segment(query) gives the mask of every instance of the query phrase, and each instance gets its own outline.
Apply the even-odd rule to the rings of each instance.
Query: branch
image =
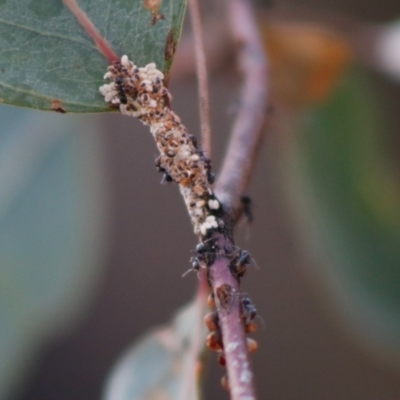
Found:
[[[197,142],[181,123],[179,117],[165,105],[170,101],[170,94],[162,84],[163,75],[152,63],[140,69],[124,55],[119,63],[114,63],[104,77],[112,82],[99,88],[108,103],[119,108],[122,113],[138,118],[150,128],[161,154],[156,163],[158,169],[172,181],[178,183],[194,227],[202,242],[197,250],[196,268],[204,267],[208,274],[208,280],[213,292],[218,315],[218,327],[209,335],[208,346],[220,351],[220,360],[226,360],[229,388],[232,400],[256,400],[253,376],[250,367],[246,331],[255,315],[254,307],[247,313],[239,282],[249,262],[248,253],[237,248],[233,241],[233,223],[235,209],[244,190],[253,167],[254,157],[261,135],[266,106],[266,61],[258,35],[250,4],[243,0],[230,0],[229,12],[231,24],[235,27],[234,36],[239,44],[239,60],[245,76],[243,91],[243,101],[234,126],[231,142],[217,187],[223,203],[215,195],[210,185],[210,163],[197,146]]]
[[[212,14],[204,21],[203,28],[203,39],[207,63],[208,71],[220,70],[225,67],[227,67],[233,53],[230,44],[229,33],[226,25],[226,21],[218,14]],[[192,52],[194,44],[194,33],[190,31],[182,35],[179,42],[179,45],[175,54],[174,61],[171,72],[171,79],[186,79],[195,76],[197,67],[196,61],[193,57]]]
[[[244,75],[244,81],[241,98],[241,105],[233,128],[230,142],[215,191],[218,198],[223,204],[225,212],[225,224],[230,228],[227,232],[216,237],[217,247],[222,253],[209,267],[210,280],[217,308],[228,375],[228,385],[232,400],[247,399],[255,399],[255,394],[253,378],[248,357],[248,347],[243,325],[237,322],[243,319],[243,304],[240,298],[241,294],[239,280],[233,277],[231,255],[235,253],[235,248],[232,237],[233,222],[239,209],[240,199],[247,185],[254,166],[255,157],[262,135],[267,108],[267,63],[265,53],[259,36],[251,2],[247,0],[227,0],[227,7],[232,34],[238,47],[239,64]]]
[[[168,179],[178,184],[194,226],[194,230],[203,242],[197,247],[196,268],[205,267],[213,292],[218,314],[218,333],[212,332],[211,337],[218,337],[217,347],[222,350],[220,360],[226,359],[228,382],[232,400],[255,400],[254,384],[248,356],[248,343],[245,332],[255,315],[255,307],[246,316],[248,303],[244,303],[239,284],[240,278],[244,275],[249,259],[248,253],[237,248],[233,242],[232,227],[233,206],[244,189],[252,168],[252,161],[243,162],[243,157],[253,158],[262,124],[266,100],[264,75],[266,71],[264,57],[257,33],[250,5],[244,0],[231,0],[229,9],[232,25],[243,24],[243,28],[238,28],[236,36],[242,44],[241,63],[246,73],[243,95],[244,101],[233,131],[232,140],[220,179],[221,194],[226,202],[223,207],[211,188],[212,178],[210,161],[197,146],[197,140],[188,133],[178,117],[169,107],[171,95],[163,83],[164,75],[153,62],[143,67],[137,67],[125,54],[119,62],[116,55],[74,0],[63,0],[96,43],[111,64],[104,78],[111,82],[100,87],[100,91],[110,106],[119,108],[122,114],[138,118],[149,127],[160,153],[155,165]],[[210,128],[207,123],[208,101],[204,51],[201,38],[201,29],[197,3],[191,0],[196,35],[198,66],[200,77],[203,134]],[[210,135],[206,133],[204,138],[210,152]],[[203,285],[199,289],[198,302],[202,301]],[[255,91],[255,102],[249,98],[249,91]],[[259,78],[256,86],[253,74]],[[243,138],[251,144],[244,146]],[[197,346],[195,340],[193,348],[193,354]],[[255,122],[249,121],[254,116]]]
[[[154,63],[139,68],[124,55],[119,62],[111,65],[103,78],[112,81],[99,89],[110,106],[118,107],[123,114],[138,118],[149,127],[161,154],[156,161],[156,166],[160,172],[164,173],[167,181],[174,182],[178,184],[188,210],[195,232],[202,242],[196,247],[197,255],[193,263],[193,269],[198,270],[202,267],[207,271],[210,286],[212,286],[221,323],[217,332],[212,332],[213,337],[222,337],[222,343],[218,343],[226,352],[229,385],[232,389],[232,400],[243,400],[243,392],[249,400],[255,399],[252,376],[250,371],[247,350],[247,342],[244,329],[248,327],[255,316],[254,309],[247,318],[244,311],[244,301],[239,288],[239,278],[243,276],[250,259],[248,253],[239,249],[233,244],[231,215],[226,212],[212,190],[210,180],[211,161],[203,155],[203,151],[197,147],[197,140],[189,134],[177,115],[169,107],[170,93],[163,83],[163,73],[157,69]]]
[[[196,59],[197,76],[199,91],[200,113],[201,128],[202,142],[202,146],[208,158],[211,158],[211,137],[209,104],[208,81],[204,46],[203,40],[201,20],[199,6],[197,0],[189,0],[189,8],[191,16],[192,26],[194,36],[194,40]]]
[[[267,72],[267,62],[263,46],[260,39],[251,1],[247,0],[227,0],[227,8],[232,35],[238,48],[238,62],[244,76],[242,92],[240,97],[241,103],[232,131],[231,138],[215,190],[218,197],[229,210],[235,215],[240,208],[240,199],[248,183],[255,164],[255,158],[262,136],[265,118],[267,113],[267,93],[268,89]]]
[[[209,267],[210,283],[212,287],[218,315],[219,326],[222,336],[222,343],[223,353],[227,370],[227,388],[230,392],[231,396],[231,400],[256,400],[253,375],[249,359],[247,339],[243,323],[242,298],[239,282],[232,274],[229,254],[234,254],[235,248],[232,240],[227,235],[220,235],[217,242],[219,249],[223,249],[223,254]]]

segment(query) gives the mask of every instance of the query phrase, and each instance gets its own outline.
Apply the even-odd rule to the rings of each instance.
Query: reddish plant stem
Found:
[[[233,53],[230,43],[226,21],[219,16],[209,16],[203,25],[203,39],[207,63],[207,71],[218,71],[227,66],[227,63],[231,60]],[[192,54],[194,38],[193,32],[184,34],[181,38],[174,58],[174,62],[172,66],[171,77],[172,80],[186,79],[195,76],[197,66]]]
[[[259,35],[251,0],[227,0],[227,9],[232,35],[237,46],[239,64],[244,77],[242,92],[240,98],[240,107],[233,128],[227,151],[215,190],[218,197],[228,209],[235,214],[240,207],[240,199],[248,183],[255,164],[255,158],[262,136],[265,118],[267,113],[267,95],[268,89],[267,72],[267,62],[265,52]]]
[[[251,368],[247,346],[247,340],[241,316],[241,294],[239,282],[232,275],[229,265],[230,261],[226,254],[232,254],[235,250],[234,244],[229,237],[220,235],[218,239],[218,247],[224,250],[224,255],[216,260],[209,269],[210,279],[212,286],[219,319],[219,323],[223,339],[223,346],[228,377],[228,382],[231,400],[255,400],[256,398],[253,375]]]
[[[216,234],[219,252],[215,261],[209,268],[209,280],[214,294],[220,325],[228,375],[229,388],[232,400],[252,400],[256,398],[253,379],[249,359],[246,336],[241,319],[241,293],[239,281],[231,274],[229,255],[235,251],[233,240],[233,225],[240,208],[240,199],[247,185],[254,167],[255,157],[262,135],[267,108],[267,62],[263,47],[257,30],[257,26],[251,1],[247,0],[227,0],[227,9],[232,35],[238,47],[238,60],[244,76],[240,108],[235,121],[227,153],[214,191],[224,207],[227,230],[224,234]]]
[[[101,35],[96,28],[85,12],[81,9],[75,0],[63,0],[64,4],[69,8],[72,14],[76,17],[79,22],[96,44],[100,51],[111,64],[119,60],[119,58],[105,39]]]
[[[194,35],[194,39],[198,85],[199,92],[200,114],[202,147],[208,158],[211,158],[211,140],[209,96],[208,89],[208,80],[206,62],[204,45],[203,40],[202,27],[198,0],[189,0],[189,8],[191,16],[192,27]]]

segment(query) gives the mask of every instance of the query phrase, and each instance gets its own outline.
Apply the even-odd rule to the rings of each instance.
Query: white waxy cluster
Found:
[[[216,217],[213,215],[209,215],[208,217],[207,215],[205,222],[203,222],[200,226],[200,231],[203,236],[205,236],[209,230],[213,229],[214,227],[215,229],[219,227]]]
[[[220,206],[220,204],[218,200],[216,199],[211,199],[208,201],[208,205],[210,209],[214,210],[218,210]]]
[[[106,102],[119,107],[122,114],[137,117],[148,114],[158,106],[157,98],[166,97],[170,99],[169,91],[163,85],[164,74],[156,68],[156,63],[150,63],[143,67],[139,68],[125,55],[121,57],[121,62],[110,66],[108,72],[104,75],[104,79],[108,79],[112,81],[111,83],[102,85],[99,89]]]
[[[116,86],[114,82],[111,83],[102,85],[99,89],[101,94],[103,95],[106,102],[114,104],[120,104],[120,101],[118,97],[118,92]],[[108,72],[104,75],[104,79],[110,79],[112,75],[110,74],[112,73]]]
[[[189,134],[177,115],[169,107],[171,97],[168,90],[163,85],[164,74],[157,69],[155,64],[151,63],[141,68],[137,67],[125,54],[119,62],[109,66],[108,71],[104,76],[110,83],[102,85],[99,89],[104,98],[111,106],[119,108],[122,114],[139,118],[144,124],[148,125],[156,141],[160,154],[156,161],[157,168],[171,180],[178,183],[188,209],[196,234],[206,236],[212,231],[223,227],[223,222],[218,216],[221,211],[221,204],[215,197],[211,188],[211,163],[197,147],[197,140]]]

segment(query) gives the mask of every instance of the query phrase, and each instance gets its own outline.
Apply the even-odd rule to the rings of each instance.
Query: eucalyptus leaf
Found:
[[[104,244],[104,195],[101,151],[96,121],[81,117],[68,117],[5,106],[0,106],[0,118],[2,122],[0,129],[0,360],[0,399],[5,399],[13,389],[23,388],[22,381],[42,343],[56,334],[70,330],[83,314],[93,296],[100,270]]]
[[[368,76],[362,71],[353,68],[345,77],[328,103],[308,113],[305,119],[303,132],[293,137],[290,170],[291,183],[295,189],[292,193],[292,197],[297,205],[301,223],[301,236],[308,239],[313,254],[319,254],[319,273],[330,289],[331,301],[336,304],[337,310],[360,343],[368,343],[371,348],[378,349],[380,354],[400,362],[400,184],[394,163],[390,161],[388,145],[390,138],[384,135],[385,130],[379,100],[372,88]]]
[[[98,90],[99,86],[103,84],[103,76],[107,69],[108,62],[69,9],[61,0],[0,0],[0,102],[44,110],[52,110],[52,102],[57,99],[68,112],[104,112],[109,110]],[[78,4],[118,55],[127,54],[137,65],[141,66],[154,61],[160,69],[167,73],[171,65],[174,51],[180,35],[186,0],[163,0],[157,1],[135,0],[78,0]],[[146,3],[159,5],[157,11]],[[156,14],[162,19],[155,20]]]
[[[191,343],[194,339],[201,345],[205,343],[206,331],[204,324],[198,324],[204,314],[204,307],[193,301],[179,311],[170,324],[147,333],[132,346],[122,357],[114,368],[108,380],[105,391],[104,400],[176,400],[185,398],[185,400],[198,400],[197,384],[194,380],[195,369],[193,363],[193,355],[190,350]],[[185,387],[190,389],[183,398]]]

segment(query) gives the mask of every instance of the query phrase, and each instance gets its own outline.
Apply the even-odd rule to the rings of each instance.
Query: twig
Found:
[[[202,147],[208,158],[211,158],[211,137],[209,103],[208,82],[206,62],[204,46],[200,13],[198,1],[196,0],[189,0],[189,8],[191,16],[192,26],[194,37],[198,86],[199,91],[200,113]]]
[[[227,163],[231,169],[220,175],[221,195],[226,203],[221,206],[221,201],[215,197],[210,185],[210,161],[197,146],[197,141],[188,133],[178,117],[166,104],[170,99],[170,94],[163,84],[163,74],[152,64],[139,68],[124,55],[119,62],[110,66],[104,78],[112,81],[99,89],[107,102],[116,107],[124,114],[139,118],[144,124],[148,125],[156,141],[160,154],[156,164],[158,169],[166,175],[169,180],[178,183],[186,204],[196,233],[203,242],[201,246],[206,247],[204,256],[198,249],[198,260],[207,270],[209,283],[213,291],[218,314],[219,328],[222,339],[221,345],[226,362],[228,377],[228,383],[232,400],[256,400],[253,377],[250,365],[243,319],[243,305],[239,282],[239,275],[234,269],[243,254],[233,243],[234,204],[238,202],[250,175],[259,138],[266,106],[266,63],[257,34],[250,4],[241,0],[231,0],[230,11],[232,24],[244,24],[236,36],[241,40],[240,61],[246,75],[243,93],[243,103],[235,125],[231,144],[223,171],[227,170]]]
[[[226,354],[229,384],[233,400],[255,400],[252,375],[247,352],[247,342],[240,305],[242,301],[239,285],[239,276],[234,269],[243,254],[233,243],[232,234],[232,219],[215,196],[210,185],[210,161],[203,156],[203,152],[197,147],[197,141],[188,133],[178,117],[165,103],[171,98],[168,90],[162,83],[163,74],[152,64],[139,68],[124,55],[119,63],[115,63],[108,68],[105,79],[112,81],[99,88],[109,104],[119,108],[123,114],[138,118],[145,124],[149,126],[160,152],[156,164],[159,171],[167,175],[168,180],[178,183],[194,227],[195,232],[203,243],[197,251],[197,260],[207,271],[210,285],[214,291],[218,313],[221,320],[220,328],[223,340],[221,344]]]
[[[231,397],[231,400],[256,400],[253,375],[251,368],[247,346],[247,339],[242,322],[241,303],[241,294],[239,282],[234,278],[230,269],[230,261],[227,255],[234,250],[234,245],[231,239],[226,236],[220,235],[218,239],[218,247],[225,250],[225,254],[219,258],[209,267],[210,279],[210,283],[212,286],[218,314],[219,324],[222,334],[223,349],[226,360],[226,365],[228,377],[228,385]]]
[[[249,0],[227,0],[227,7],[232,34],[238,46],[239,63],[244,75],[244,82],[241,97],[241,105],[233,128],[230,142],[215,190],[218,198],[223,204],[225,213],[226,225],[232,228],[242,195],[248,182],[254,166],[255,155],[261,139],[267,108],[267,63],[265,53],[258,34],[252,5]],[[232,237],[229,233],[218,237],[218,249],[224,249],[225,254],[209,266],[210,281],[213,291],[217,307],[228,374],[228,383],[232,400],[247,399],[255,399],[254,383],[247,352],[246,337],[243,327],[240,323],[240,289],[239,282],[232,275],[230,267],[229,256],[234,248]]]
[[[203,22],[203,39],[207,63],[207,71],[218,71],[227,65],[233,54],[232,48],[230,45],[228,27],[226,21],[218,14],[212,14]],[[174,61],[171,72],[171,80],[185,79],[194,77],[196,73],[196,61],[193,57],[192,53],[194,40],[194,33],[191,31],[186,33],[180,38],[179,45],[175,54]]]
[[[240,97],[241,103],[235,122],[227,151],[215,190],[218,197],[228,209],[235,214],[239,208],[240,197],[243,193],[249,181],[255,162],[255,158],[262,136],[267,109],[267,95],[268,89],[266,56],[257,30],[257,26],[251,0],[227,0],[227,8],[232,35],[238,47],[238,59],[244,78],[242,92]]]
[[[222,345],[227,364],[229,386],[232,400],[256,400],[252,373],[248,357],[247,340],[244,329],[242,303],[238,274],[231,270],[233,260],[239,261],[241,257],[236,255],[239,249],[234,245],[232,236],[233,220],[232,208],[244,188],[249,176],[261,126],[266,103],[265,60],[257,34],[250,4],[245,0],[230,0],[229,7],[232,25],[243,24],[243,28],[238,28],[236,36],[242,41],[241,63],[246,73],[243,95],[244,99],[234,130],[231,144],[223,171],[230,167],[220,178],[221,192],[226,202],[223,207],[211,189],[210,161],[197,146],[197,142],[193,136],[189,135],[179,118],[169,107],[171,97],[168,90],[163,84],[164,74],[157,69],[153,62],[139,69],[125,54],[119,62],[115,54],[74,0],[63,0],[111,63],[104,77],[111,82],[100,87],[100,91],[111,106],[118,107],[123,114],[139,118],[144,124],[149,126],[160,152],[156,165],[160,172],[164,173],[169,180],[178,183],[190,215],[196,235],[213,249],[207,256],[199,259],[207,271],[209,283],[213,291],[219,319],[219,327],[222,337]],[[199,59],[198,68],[204,68],[201,86],[207,90],[207,82],[205,72],[204,50],[200,41],[198,54]],[[203,301],[204,285],[200,285],[198,301]],[[252,145],[243,146],[244,137]],[[254,116],[255,124],[249,121]],[[252,160],[243,162],[244,157]],[[196,28],[200,34],[201,25]],[[201,35],[196,35],[197,40],[201,39]],[[255,103],[250,97],[255,96]],[[203,94],[201,98],[209,98]],[[234,158],[233,163],[229,156]]]
[[[109,62],[110,64],[114,62],[119,60],[119,58],[107,42],[101,35],[96,28],[85,12],[81,9],[75,0],[63,0],[65,5],[67,6],[92,39],[96,44],[100,51],[105,57]]]

